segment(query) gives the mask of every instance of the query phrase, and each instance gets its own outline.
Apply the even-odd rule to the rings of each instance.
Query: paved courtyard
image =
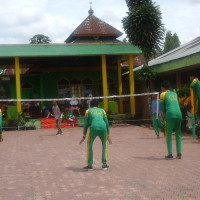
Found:
[[[0,200],[129,200],[189,200],[200,199],[200,142],[197,140],[193,140],[191,136],[183,136],[183,159],[165,160],[166,150],[165,138],[162,134],[160,139],[156,139],[153,129],[136,126],[129,126],[127,127],[111,127],[111,137],[114,144],[108,145],[109,161],[110,167],[108,171],[101,170],[101,144],[98,138],[94,144],[94,171],[85,172],[81,169],[86,165],[86,142],[81,145],[78,144],[82,136],[82,128],[69,128],[63,129],[64,133],[62,136],[55,136],[56,129],[41,130],[4,132],[4,142],[0,143]],[[175,156],[175,142],[173,139],[173,150]]]

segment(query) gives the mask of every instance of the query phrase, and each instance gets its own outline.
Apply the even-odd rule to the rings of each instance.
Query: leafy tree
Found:
[[[124,43],[127,43],[127,39],[125,37],[123,40]]]
[[[160,46],[163,40],[164,31],[164,27],[161,21],[162,17],[161,18],[161,13],[159,9],[159,6],[157,6],[151,1],[153,0],[126,0],[126,1],[128,8],[127,16],[122,19],[123,27],[127,36],[129,40],[132,44],[137,46],[143,51],[144,57],[144,62],[145,67],[147,65],[149,60],[152,56],[156,54],[157,50],[160,49]]]
[[[122,19],[123,27],[126,34],[131,44],[138,46],[142,50],[144,58],[144,67],[136,72],[136,79],[141,82],[145,84],[146,93],[150,91],[150,82],[155,79],[155,73],[152,69],[148,67],[148,61],[155,55],[160,51],[160,47],[163,40],[163,36],[165,31],[164,26],[161,21],[162,20],[161,13],[158,6],[150,0],[126,0],[127,5],[128,7],[128,11],[127,16]],[[150,114],[151,99],[147,97],[148,107],[148,114]]]
[[[163,53],[166,53],[180,46],[180,41],[178,36],[175,32],[172,36],[172,32],[171,31],[167,31],[165,39]]]
[[[51,42],[50,38],[49,37],[42,34],[38,34],[34,36],[29,40],[31,41],[30,44],[47,44]]]
[[[140,70],[136,71],[136,80],[137,80],[144,83],[147,89],[147,91],[150,91],[149,85],[150,87],[150,82],[155,79],[156,72],[154,72],[153,68],[147,67],[142,67]]]
[[[146,66],[136,71],[135,75],[135,79],[140,82],[144,84],[145,92],[149,93],[151,91],[150,89],[150,85],[151,81],[155,80],[156,72],[154,72],[154,69]],[[145,96],[145,102],[144,102],[148,109],[144,109],[146,110],[146,115],[142,117],[150,117],[151,109],[151,97],[149,96]]]

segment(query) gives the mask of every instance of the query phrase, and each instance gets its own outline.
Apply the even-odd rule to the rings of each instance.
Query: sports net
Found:
[[[147,123],[151,121],[151,104],[152,96],[156,96],[158,101],[159,97],[159,92],[153,92],[151,93],[146,93],[127,95],[114,95],[105,97],[101,96],[96,97],[92,96],[84,97],[62,98],[36,99],[0,99],[1,108],[3,116],[3,121],[2,125],[4,130],[18,130],[39,129],[56,128],[55,115],[52,109],[52,102],[56,101],[62,113],[63,118],[61,128],[74,127],[83,126],[84,120],[84,116],[85,112],[90,106],[91,101],[95,99],[98,101],[98,107],[105,108],[104,102],[107,101],[107,110],[106,110],[109,122],[111,126],[118,126],[131,125]],[[131,106],[134,107],[134,114],[131,110]],[[16,111],[19,109],[19,104],[20,106],[21,112]]]

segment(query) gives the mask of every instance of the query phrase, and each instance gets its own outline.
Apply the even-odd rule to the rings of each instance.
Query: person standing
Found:
[[[90,130],[87,143],[87,166],[83,168],[83,169],[88,171],[93,170],[93,152],[92,148],[93,144],[94,141],[97,136],[99,137],[102,143],[102,169],[106,170],[110,167],[107,164],[107,139],[110,144],[112,143],[112,142],[109,136],[109,125],[106,113],[103,109],[97,107],[98,105],[98,101],[94,99],[94,100],[91,101],[91,108],[87,110],[86,110],[85,114],[84,123],[83,136],[79,144],[80,144],[85,140],[87,133],[88,128],[90,125]]]
[[[163,128],[162,127],[162,120],[159,115],[160,113],[160,100],[157,101],[157,95],[152,95],[152,122],[155,133],[156,133],[157,139],[161,138],[160,137],[159,129]],[[157,115],[157,111],[158,113],[158,118]],[[158,103],[159,101],[159,105]],[[158,109],[157,107],[158,105]]]
[[[78,107],[78,103],[79,103],[77,99],[76,100],[75,96],[73,96],[69,103],[71,107],[77,108]]]
[[[2,127],[2,112],[0,107],[0,142],[3,142]]]
[[[87,102],[88,109],[89,108],[91,108],[91,103],[92,99],[88,99]],[[91,95],[90,93],[88,97],[92,97],[92,93]]]
[[[194,101],[195,112],[197,120],[197,122],[200,118],[200,82],[197,77],[193,74],[191,74],[189,78],[191,83],[190,82],[190,87],[193,88],[194,92],[195,102]]]
[[[58,106],[56,101],[53,101],[52,111],[54,116],[56,120],[56,124],[58,131],[56,135],[58,136],[63,134],[62,129],[61,131],[60,125],[62,121],[62,114],[60,110],[59,106]]]
[[[162,92],[160,96],[161,104],[161,111],[163,112],[164,116],[166,132],[166,139],[168,154],[168,155],[164,157],[167,159],[173,159],[172,148],[172,132],[175,131],[176,141],[176,143],[177,159],[181,159],[182,153],[182,137],[181,132],[182,114],[179,106],[177,94],[174,92],[169,90],[170,86],[170,84],[168,81],[164,81],[161,85],[161,90]]]

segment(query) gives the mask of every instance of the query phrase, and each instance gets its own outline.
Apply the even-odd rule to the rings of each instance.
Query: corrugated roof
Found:
[[[165,63],[170,61],[185,57],[200,52],[200,37],[198,37],[193,40],[185,44],[180,46],[181,47],[176,48],[171,51],[160,56],[150,61],[149,61],[148,65],[151,66],[152,66]]]
[[[200,37],[197,37],[191,41],[162,55],[150,61],[149,60],[148,66],[151,67],[156,67],[154,68],[156,72],[161,72],[168,71],[185,67],[199,63],[200,63],[200,57],[196,55],[198,54],[196,53],[200,53]],[[133,72],[134,71],[136,71],[142,68],[143,66],[142,64],[141,66],[134,68]],[[122,75],[128,74],[130,72],[126,72]]]
[[[67,43],[73,42],[77,37],[94,36],[94,37],[103,36],[111,36],[115,38],[116,38],[122,35],[122,33],[121,32],[105,22],[96,17],[96,16],[92,14],[94,13],[89,11],[89,16],[77,27],[65,41]]]

